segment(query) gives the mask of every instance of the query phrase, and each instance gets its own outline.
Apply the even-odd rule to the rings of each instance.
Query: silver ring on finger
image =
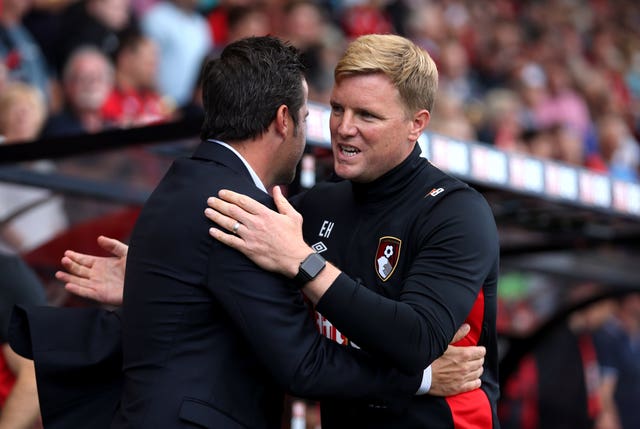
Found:
[[[237,235],[239,227],[240,227],[241,223],[237,221],[236,222],[233,226],[232,229],[233,234]]]

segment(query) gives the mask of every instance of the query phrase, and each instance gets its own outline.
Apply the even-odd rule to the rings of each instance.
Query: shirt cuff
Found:
[[[427,394],[430,390],[432,379],[432,369],[430,364],[423,372],[423,375],[421,384],[418,390],[415,395],[422,395]]]

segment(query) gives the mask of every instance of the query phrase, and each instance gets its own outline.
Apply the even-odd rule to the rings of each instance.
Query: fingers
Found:
[[[460,385],[463,386],[463,389],[467,388],[470,390],[480,386],[481,382],[480,378],[483,373],[483,367],[480,368],[473,371],[469,371],[460,381]]]
[[[109,237],[103,236],[99,236],[97,240],[99,246],[104,250],[115,256],[119,257],[123,257],[127,256],[128,246],[120,241]]]
[[[240,222],[244,226],[252,229],[267,219],[273,219],[269,216],[278,215],[274,211],[248,196],[227,190],[221,190],[219,193],[219,198],[215,197],[208,198],[207,203],[209,208],[205,209],[205,216],[227,230],[231,231],[236,222]],[[279,187],[274,187],[274,197],[277,206],[280,212],[293,216],[300,216],[284,197]]]
[[[240,235],[241,228],[243,225],[242,221],[225,215],[216,210],[208,207],[205,211],[205,216],[216,224],[224,228],[231,233],[234,229],[236,222],[240,222],[240,226],[238,227],[233,235]],[[225,233],[221,231],[220,232],[225,235],[230,235]],[[212,230],[217,228],[211,228],[210,235]],[[214,238],[218,239],[218,237],[211,235],[215,237]]]
[[[80,287],[91,287],[91,280],[87,277],[82,277],[63,271],[58,271],[54,274],[56,278],[61,281],[68,284],[74,284]]]
[[[267,208],[262,204],[258,202],[252,198],[246,195],[237,193],[232,191],[223,189],[224,190],[220,190],[218,194],[219,198],[234,206],[236,206],[246,212],[251,214],[255,214],[259,213]]]
[[[458,330],[450,343],[451,344],[455,343],[459,341],[467,335],[470,331],[470,325],[466,323],[463,323]]]
[[[477,389],[477,388],[481,387],[481,381],[478,377],[477,379],[462,384],[460,388],[461,392],[459,393],[462,393]]]
[[[460,363],[468,362],[474,365],[482,365],[486,354],[486,348],[482,346],[457,346],[449,345],[446,352],[449,355],[455,360]]]
[[[476,360],[466,362],[460,365],[458,370],[450,374],[450,381],[459,380],[456,382],[460,384],[474,382],[479,380],[484,371],[483,362],[484,364],[484,358]]]
[[[251,214],[240,207],[216,197],[210,197],[207,201],[208,207],[205,211],[205,215],[211,220],[217,224],[231,231],[236,221],[237,221],[244,225],[248,225],[250,222],[250,218]]]
[[[484,369],[483,367],[484,359],[479,359],[477,360],[469,361],[460,367],[463,368],[466,373],[464,379],[468,380],[479,377],[482,373]]]
[[[270,209],[247,196],[230,191],[223,190],[219,192],[226,197],[230,196],[228,201],[219,198],[213,197],[208,198],[207,203],[209,207],[205,211],[205,216],[213,222],[229,231],[233,231],[234,226],[236,222],[240,222],[240,228],[236,233],[241,236],[240,232],[243,226],[252,228],[260,223],[260,217],[275,213]],[[244,209],[248,206],[251,206],[251,211]]]
[[[91,287],[91,283],[88,279],[76,276],[67,272],[61,271],[57,271],[54,276],[59,280],[65,283],[65,289],[71,293],[83,297],[93,299],[97,299],[97,292]]]
[[[247,230],[247,226],[251,223],[250,219],[253,215],[241,207],[234,205],[239,200],[248,200],[252,201],[259,206],[267,210],[272,211],[249,197],[230,191],[220,191],[221,196],[229,197],[231,202],[228,202],[220,198],[212,197],[208,198],[207,202],[209,207],[205,208],[204,215],[218,226],[228,230],[226,232],[216,226],[209,229],[209,233],[213,238],[226,245],[241,251],[245,248],[245,244],[242,238],[242,232]],[[236,229],[235,227],[236,223],[241,223]]]
[[[61,259],[61,263],[64,268],[70,273],[80,277],[87,278],[90,276],[90,269],[93,264],[93,258],[71,251],[66,251],[65,256]]]
[[[96,257],[91,255],[84,254],[70,250],[65,250],[63,259],[67,258],[74,263],[88,268],[92,267],[95,261]]]
[[[479,360],[482,359],[483,361],[486,354],[486,348],[483,346],[468,346],[466,347],[465,347],[468,354],[468,359],[473,360]]]
[[[237,250],[240,250],[243,246],[244,242],[240,237],[233,234],[226,233],[221,230],[213,227],[209,229],[209,233],[212,237],[220,242]]]
[[[75,276],[63,271],[58,271],[55,273],[55,277],[59,280],[65,283],[69,283],[80,282],[82,279],[79,277]]]

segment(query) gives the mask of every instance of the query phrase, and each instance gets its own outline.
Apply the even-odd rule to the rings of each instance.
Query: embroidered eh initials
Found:
[[[332,222],[325,220],[322,225],[319,234],[320,237],[329,238],[329,237],[334,226],[334,222]]]

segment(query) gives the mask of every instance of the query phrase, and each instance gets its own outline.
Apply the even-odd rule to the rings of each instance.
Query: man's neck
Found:
[[[228,144],[236,150],[244,158],[254,171],[266,188],[269,189],[276,184],[273,181],[273,176],[271,173],[273,163],[269,157],[269,153],[266,146],[266,142],[259,139],[254,139],[252,140],[248,140],[229,142]]]

